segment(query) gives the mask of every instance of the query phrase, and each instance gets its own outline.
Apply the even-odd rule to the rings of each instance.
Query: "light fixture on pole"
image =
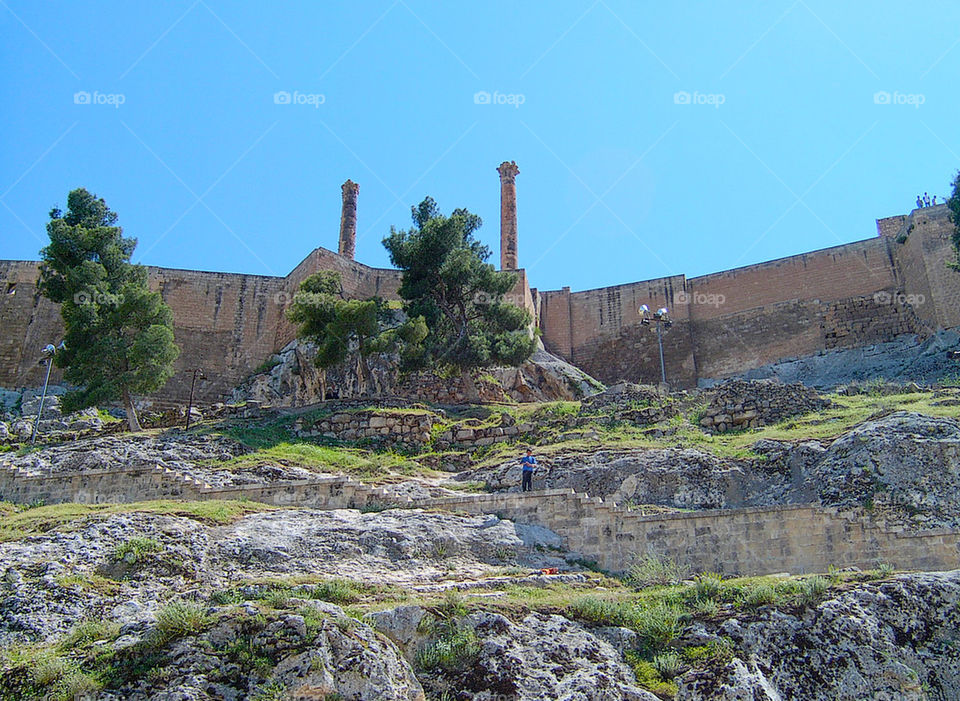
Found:
[[[58,345],[49,344],[42,349],[42,356],[41,361],[47,362],[47,368],[40,402],[31,440],[31,444],[35,444],[40,420],[42,416],[49,379],[52,366],[53,358],[57,351],[65,350],[66,346],[63,341]]]
[[[194,390],[198,375],[201,378],[205,378],[202,368],[197,368],[192,371],[193,375],[191,385],[190,395],[186,415],[186,419],[185,430],[189,430],[194,396]]]
[[[648,305],[644,304],[638,310],[641,317],[641,325],[649,325],[652,319],[656,323],[661,373],[661,382],[666,385],[664,357],[662,340],[663,330],[671,327],[673,322],[669,317],[668,308],[662,307],[655,312],[651,314]]]

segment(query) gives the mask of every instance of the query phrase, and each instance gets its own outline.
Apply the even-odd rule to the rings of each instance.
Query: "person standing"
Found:
[[[522,477],[521,492],[532,491],[532,479],[537,462],[532,453],[532,449],[527,449],[525,456],[520,459],[522,470]]]

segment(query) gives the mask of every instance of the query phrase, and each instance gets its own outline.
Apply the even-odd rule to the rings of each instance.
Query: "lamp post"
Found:
[[[57,346],[49,344],[43,348],[41,352],[43,356],[42,360],[46,360],[47,368],[41,398],[31,440],[31,444],[35,444],[36,439],[38,432],[39,424],[42,414],[54,355],[58,350],[62,350],[67,347],[63,341]]]
[[[197,368],[192,371],[193,373],[190,395],[186,415],[186,419],[185,430],[189,430],[191,414],[193,406],[194,392],[196,382],[198,375],[202,378],[205,377],[201,368]]]
[[[651,314],[648,306],[644,304],[639,309],[642,325],[650,325],[651,318],[656,323],[658,342],[659,356],[661,371],[661,380],[662,384],[666,384],[664,357],[662,340],[663,330],[671,327],[673,322],[669,317],[667,308],[661,307],[655,312]]]

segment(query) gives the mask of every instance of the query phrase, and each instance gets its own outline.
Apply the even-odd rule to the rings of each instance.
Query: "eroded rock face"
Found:
[[[481,612],[466,616],[459,624],[472,627],[480,645],[479,655],[465,670],[437,675],[422,675],[424,685],[438,693],[452,692],[454,698],[489,700],[508,698],[522,701],[595,699],[641,701],[656,701],[656,696],[636,686],[632,673],[623,662],[618,652],[606,641],[595,636],[578,624],[558,615],[531,614],[517,622],[495,613]]]
[[[538,568],[563,563],[563,552],[542,553],[544,543],[560,543],[556,534],[520,526],[493,516],[462,516],[403,509],[366,514],[354,510],[320,511],[301,509],[253,513],[228,526],[209,526],[189,518],[136,512],[117,514],[76,524],[71,530],[49,532],[1,544],[0,551],[0,644],[53,640],[84,619],[115,621],[124,626],[149,622],[172,592],[193,592],[202,599],[214,591],[253,579],[308,574],[406,586],[430,585],[449,581],[485,576],[506,564]],[[118,550],[135,539],[149,539],[157,547],[128,562],[116,559]]]
[[[758,441],[752,449],[763,459],[720,458],[694,449],[654,449],[573,451],[541,459],[534,477],[535,488],[568,488],[621,503],[647,504],[677,508],[707,509],[794,504],[817,504],[864,509],[888,523],[917,528],[960,527],[960,422],[954,419],[936,418],[909,412],[899,412],[865,422],[828,444],[810,440],[797,443],[768,440]],[[521,476],[518,461],[509,461],[494,467],[459,474],[459,479],[484,480],[494,490],[518,490]]]
[[[602,385],[571,364],[539,347],[530,359],[517,368],[491,368],[474,374],[476,386],[482,401],[547,401],[580,399],[596,392]],[[369,374],[360,379],[357,372],[357,359],[352,357],[346,363],[326,371],[326,398],[346,399],[367,396],[398,396],[417,401],[427,401],[442,404],[458,404],[468,401],[460,377],[444,378],[432,373],[415,373],[405,380],[400,379],[398,355],[376,354],[367,359]],[[324,379],[314,362],[317,352],[316,345],[307,341],[294,340],[273,357],[276,365],[249,378],[234,393],[234,400],[253,400],[276,406],[303,406],[320,402],[323,395]],[[485,375],[495,378],[496,382],[489,381]]]
[[[888,582],[862,585],[797,614],[769,609],[750,621],[728,620],[719,631],[731,638],[738,652],[732,662],[715,668],[688,673],[680,681],[679,701],[702,701],[717,699],[848,701],[867,699],[947,700],[960,698],[960,652],[955,643],[960,625],[960,572],[901,575]]]
[[[243,608],[212,608],[207,614],[217,622],[208,630],[173,642],[154,652],[156,662],[150,675],[129,681],[118,689],[101,692],[97,699],[140,701],[202,699],[279,698],[303,700],[333,697],[355,701],[378,699],[385,701],[423,701],[423,689],[410,666],[391,642],[379,636],[366,624],[347,617],[338,607],[326,606],[320,621],[307,621],[302,614],[278,613],[264,616],[250,606]],[[263,664],[268,661],[273,668],[270,672],[252,665],[235,650],[256,650]],[[128,647],[126,654],[135,655],[137,649]],[[144,632],[144,640],[149,640],[150,629]]]
[[[821,503],[844,506],[868,506],[883,518],[929,527],[960,527],[960,423],[953,419],[935,418],[909,412],[897,412],[885,417],[865,422],[832,443],[822,457],[809,471],[803,483],[806,487],[817,492]]]
[[[754,495],[764,491],[777,490],[782,494],[788,486],[787,479],[756,468],[752,462],[723,459],[695,449],[621,450],[602,450],[575,452],[543,458],[534,478],[536,489],[569,488],[592,495],[607,497],[620,503],[631,502],[681,508],[705,509],[732,508],[750,504]],[[512,461],[493,468],[462,474],[467,479],[484,481],[494,490],[519,489],[521,475],[518,461]]]

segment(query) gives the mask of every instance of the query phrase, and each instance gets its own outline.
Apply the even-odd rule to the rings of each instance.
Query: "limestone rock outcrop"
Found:
[[[517,368],[492,368],[475,373],[474,380],[482,401],[544,401],[580,399],[602,389],[602,385],[574,366],[540,348],[530,359]],[[397,355],[378,354],[366,359],[371,374],[361,382],[357,372],[357,360],[354,356],[341,366],[327,370],[325,382],[327,398],[347,399],[373,395],[398,396],[417,401],[427,401],[442,404],[459,404],[468,401],[460,376],[447,378],[428,371],[401,377]],[[275,406],[304,406],[322,401],[324,381],[321,372],[315,365],[316,347],[310,342],[295,340],[273,357],[271,366],[247,379],[234,393],[234,401],[252,400]]]
[[[813,608],[792,612],[768,608],[748,620],[728,619],[716,631],[732,640],[737,651],[731,662],[689,673],[681,679],[677,701],[704,701],[718,699],[849,701],[862,699],[945,700],[960,698],[960,653],[955,642],[960,623],[960,571],[901,575],[888,582],[864,585],[829,598]]]

